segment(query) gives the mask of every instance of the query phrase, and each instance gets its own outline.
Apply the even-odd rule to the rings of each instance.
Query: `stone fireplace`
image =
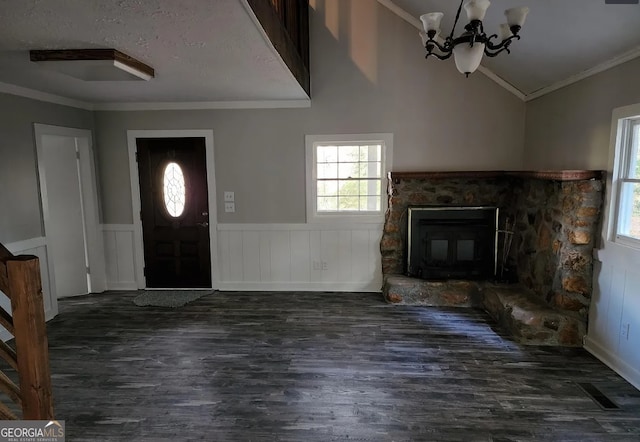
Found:
[[[471,306],[484,308],[500,322],[514,324],[513,312],[519,312],[531,330],[515,330],[516,337],[523,342],[550,344],[579,345],[586,326],[592,287],[592,256],[595,238],[599,227],[603,190],[603,171],[547,171],[527,172],[482,171],[478,172],[390,172],[388,188],[388,208],[381,242],[382,268],[385,279],[384,295],[389,302],[410,304]],[[473,233],[463,232],[458,237],[447,236],[446,229],[430,236],[420,247],[425,254],[430,242],[438,259],[416,258],[408,245],[409,231],[420,208],[437,208],[450,213],[461,207],[495,208],[495,230],[514,233],[494,236],[496,257],[485,256],[493,266],[493,276],[484,267],[482,277],[476,274],[461,276],[458,267],[427,276],[425,268],[435,261],[450,262],[458,251],[468,259],[471,243],[463,240]],[[422,270],[413,266],[417,259],[422,261]],[[495,279],[508,280],[511,284],[497,284]],[[460,244],[454,238],[463,238]]]

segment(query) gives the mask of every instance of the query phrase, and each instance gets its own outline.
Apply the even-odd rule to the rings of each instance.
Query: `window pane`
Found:
[[[359,157],[359,150],[360,146],[339,146],[338,154],[338,158],[339,162],[358,162],[360,158]]]
[[[360,211],[380,211],[380,196],[360,196]]]
[[[366,170],[366,177],[373,178],[380,178],[381,176],[381,163],[379,162],[370,162],[366,163],[363,163],[364,170]]]
[[[381,182],[378,180],[362,180],[359,185],[360,189],[360,195],[369,195],[376,196],[381,194],[380,190],[381,186]]]
[[[325,145],[317,146],[317,163],[337,162],[337,146]]]
[[[175,217],[179,217],[183,212],[185,207],[186,193],[184,176],[181,168],[176,162],[170,162],[165,168],[163,176],[163,198],[166,209],[170,216]]]
[[[338,192],[340,196],[355,196],[359,195],[359,180],[341,180],[339,183],[339,188]]]
[[[324,178],[337,178],[338,165],[335,163],[319,163],[317,166],[317,178],[321,179]]]
[[[627,236],[640,239],[640,183],[625,183],[622,184],[622,191],[620,195],[618,221],[618,233]]]
[[[640,178],[640,122],[635,122],[632,127],[631,136],[631,145],[628,147],[631,149],[629,153],[629,162],[628,177],[633,178]]]
[[[381,145],[370,145],[366,146],[360,146],[360,159],[363,161],[381,161]]]
[[[339,200],[339,209],[342,211],[359,211],[359,199],[357,196],[355,197],[348,196],[350,197],[340,197]]]
[[[317,196],[336,196],[338,191],[338,181],[330,180],[332,181],[317,181]]]
[[[317,212],[324,211],[337,211],[338,207],[338,197],[317,197]]]
[[[338,178],[356,178],[360,177],[360,163],[339,163],[338,167]]]

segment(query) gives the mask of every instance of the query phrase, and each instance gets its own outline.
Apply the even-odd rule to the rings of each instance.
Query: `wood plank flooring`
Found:
[[[178,309],[134,306],[135,293],[112,292],[60,300],[60,314],[48,326],[56,418],[66,420],[67,441],[530,441],[640,441],[640,393],[584,350],[520,346],[501,335],[485,312],[469,309],[394,306],[384,303],[379,293],[214,293]],[[576,383],[591,382],[621,408],[613,411],[601,409]]]

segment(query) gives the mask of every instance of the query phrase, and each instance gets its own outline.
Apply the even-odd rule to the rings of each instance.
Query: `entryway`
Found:
[[[213,141],[211,131],[128,131],[131,170],[134,228],[137,255],[136,266],[138,288],[211,288],[215,273],[215,262],[210,253],[215,250],[215,184],[213,172]]]

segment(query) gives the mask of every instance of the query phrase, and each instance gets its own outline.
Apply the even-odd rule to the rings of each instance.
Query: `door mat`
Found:
[[[137,296],[133,301],[136,306],[152,306],[174,308],[181,307],[202,297],[213,293],[213,291],[145,291],[145,292]]]

